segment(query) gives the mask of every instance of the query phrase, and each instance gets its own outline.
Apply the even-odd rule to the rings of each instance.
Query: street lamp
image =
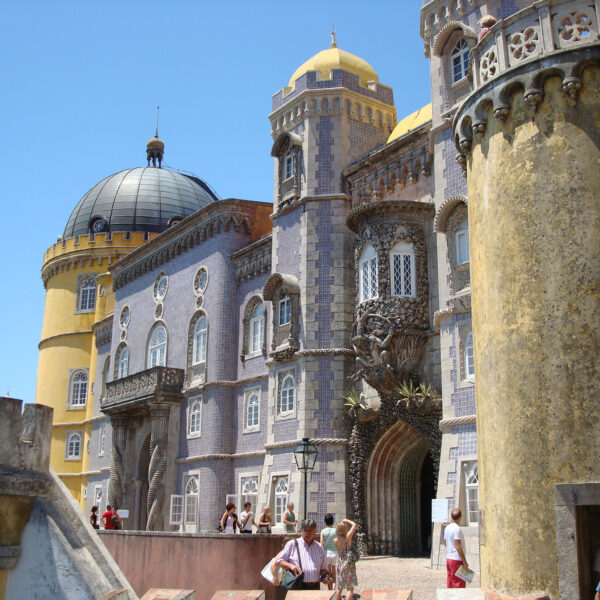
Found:
[[[294,451],[294,456],[298,470],[304,473],[304,519],[307,520],[307,475],[308,471],[312,471],[314,468],[318,454],[316,447],[310,443],[309,438],[304,437],[300,443],[296,447]]]

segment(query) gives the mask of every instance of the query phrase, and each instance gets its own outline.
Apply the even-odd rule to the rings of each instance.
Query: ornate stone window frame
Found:
[[[120,379],[129,375],[129,348],[126,342],[124,341],[119,344],[115,353],[113,380]],[[124,351],[128,352],[125,361],[123,361],[123,353]],[[125,362],[125,367],[123,372],[122,363]]]
[[[275,404],[275,414],[276,420],[283,420],[295,417],[297,413],[298,401],[298,390],[297,371],[295,367],[283,369],[277,372],[277,384]],[[282,394],[284,390],[284,383],[288,383],[291,377],[292,384],[291,388],[293,390],[293,405],[291,409],[287,409],[284,413],[281,409]],[[290,387],[286,386],[286,390],[290,389]]]
[[[283,526],[283,514],[289,502],[291,477],[290,472],[280,472],[272,474],[271,479],[269,497],[269,505],[271,509],[272,518],[273,522],[273,526]],[[281,521],[277,521],[276,502],[276,498],[280,498],[279,503],[282,509],[281,512]],[[278,488],[282,479],[287,483],[287,490],[285,494],[278,492]]]
[[[160,303],[164,301],[168,292],[169,284],[169,279],[168,274],[164,271],[158,272],[158,274],[153,285],[153,298],[156,303]]]
[[[244,400],[243,423],[243,433],[255,433],[260,431],[261,403],[261,387],[253,387],[244,391]],[[257,397],[257,403],[256,424],[248,425],[248,417],[249,403],[252,397]]]
[[[194,277],[192,281],[192,287],[195,295],[199,297],[203,295],[208,287],[209,279],[209,275],[207,267],[205,265],[201,265],[196,272]]]
[[[64,461],[81,461],[83,454],[83,431],[78,429],[68,429],[65,433],[65,444]],[[77,435],[79,439],[78,444],[78,454],[71,454],[71,442],[75,443],[73,438]]]
[[[377,249],[372,243],[365,243],[361,250],[358,262],[358,295],[359,303],[363,303],[372,300],[376,300],[379,296],[379,258]],[[365,276],[368,280],[365,286]],[[373,288],[373,276],[374,278],[374,291]]]
[[[259,356],[266,356],[267,349],[266,346],[267,333],[266,326],[267,321],[266,316],[266,305],[261,296],[255,295],[247,302],[245,307],[242,325],[242,351],[240,357],[242,361]],[[259,305],[263,305],[262,326],[262,342],[259,349],[252,351],[252,326],[254,319],[254,312]]]
[[[193,439],[201,437],[202,431],[202,411],[203,398],[201,395],[188,398],[188,404],[186,416],[186,425],[187,439]],[[198,427],[192,431],[192,418],[193,414],[198,414]],[[194,408],[198,409],[196,413]]]
[[[272,147],[270,155],[277,159],[277,209],[281,208],[300,196],[301,188],[302,160],[302,138],[298,135],[290,132],[286,132],[279,135]],[[288,168],[291,162],[293,166],[292,173]]]
[[[77,279],[77,290],[76,297],[75,314],[91,313],[95,312],[96,298],[98,289],[96,277],[97,273],[80,274]],[[81,306],[84,300],[84,290],[92,290],[92,287],[85,287],[86,283],[91,281],[93,280],[93,300],[90,300],[90,293],[85,294],[85,306]]]
[[[417,291],[416,262],[415,257],[414,244],[403,240],[398,240],[391,249],[389,254],[391,279],[390,284],[390,293],[392,297],[402,297],[413,298],[418,296]],[[406,266],[403,258],[402,262],[400,278],[400,293],[396,293],[396,285],[397,281],[395,263],[395,257],[405,257],[409,257],[410,279],[410,293],[406,293],[405,278],[405,270]]]
[[[186,387],[194,387],[206,383],[208,358],[209,328],[209,320],[207,312],[203,309],[198,309],[191,317],[188,332],[187,355],[186,383]],[[194,362],[194,356],[196,347],[195,336],[195,330],[197,322],[203,317],[206,319],[206,354],[204,362]]]
[[[455,84],[468,77],[468,68],[470,48],[466,39],[461,36],[454,45],[453,49],[450,53],[450,59],[451,63],[450,65],[452,73],[452,83]]]
[[[167,366],[168,362],[168,330],[166,325],[164,321],[158,319],[153,325],[150,330],[147,338],[146,347],[146,367],[147,369],[151,368],[155,366]],[[163,327],[165,331],[165,338],[164,363],[162,364],[156,363],[152,365],[151,358],[151,350],[150,344],[154,333],[159,327]]]
[[[300,291],[298,279],[291,275],[275,273],[268,278],[263,289],[263,300],[272,302],[272,327],[271,358],[290,358],[299,347],[298,337],[300,304]],[[287,296],[290,296],[291,310],[291,318],[289,323],[279,325],[279,302]]]
[[[70,368],[69,371],[67,398],[67,402],[66,406],[67,410],[85,410],[87,406],[87,402],[89,397],[89,368],[83,368]],[[73,394],[75,393],[74,380],[79,374],[84,374],[86,379],[85,388],[85,401],[82,403],[73,403]]]
[[[253,517],[256,521],[257,517],[260,513],[258,509],[258,500],[260,493],[260,472],[256,471],[257,472],[243,472],[238,475],[239,505],[239,510],[243,511],[244,504],[247,500],[251,502],[251,506]],[[245,488],[246,484],[251,485],[251,482],[254,482],[256,487],[256,491],[249,491],[248,487]],[[254,490],[254,486],[250,489]],[[254,500],[249,500],[250,497]]]

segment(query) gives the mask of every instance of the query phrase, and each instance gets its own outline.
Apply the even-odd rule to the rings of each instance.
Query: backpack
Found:
[[[119,518],[116,512],[114,512],[111,517],[111,523],[112,527],[116,530],[120,530],[120,523]]]

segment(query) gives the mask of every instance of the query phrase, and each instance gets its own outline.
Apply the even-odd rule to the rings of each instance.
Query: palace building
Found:
[[[471,325],[470,244],[464,156],[457,147],[451,121],[472,89],[471,55],[484,26],[533,10],[527,0],[428,0],[421,8],[421,34],[431,73],[431,103],[406,116],[397,117],[392,91],[371,65],[337,46],[336,40],[295,70],[288,83],[272,97],[271,128],[275,195],[268,203],[220,197],[201,179],[160,167],[166,146],[157,136],[147,144],[147,166],[123,170],[95,184],[74,208],[61,239],[45,252],[42,271],[46,300],[39,364],[37,401],[55,407],[51,464],[84,509],[109,503],[129,510],[126,529],[215,531],[225,503],[251,501],[256,513],[270,505],[277,532],[289,500],[303,515],[303,480],[292,453],[305,436],[319,450],[315,467],[308,475],[307,514],[321,524],[326,512],[358,519],[364,547],[376,554],[419,554],[427,551],[431,531],[431,499],[440,497],[463,510],[468,553],[478,556],[478,447],[476,425],[474,340]],[[527,33],[520,56],[527,61],[534,43]],[[489,55],[486,77],[493,77],[493,56]],[[434,555],[440,529],[433,530]]]

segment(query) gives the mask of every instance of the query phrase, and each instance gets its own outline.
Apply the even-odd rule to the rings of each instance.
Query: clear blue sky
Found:
[[[399,119],[429,102],[429,67],[419,35],[419,0],[317,2],[161,1],[3,1],[0,24],[3,91],[0,97],[2,147],[0,167],[0,197],[5,226],[1,242],[3,279],[6,286],[0,297],[4,341],[0,346],[0,393],[34,401],[44,296],[40,273],[43,252],[62,232],[72,209],[89,188],[106,176],[124,169],[145,164],[145,143],[154,134],[155,106],[160,105],[160,136],[165,142],[165,164],[197,173],[222,196],[271,201],[273,184],[269,115],[271,96],[284,86],[298,65],[329,45],[331,27],[335,26],[339,47],[363,58],[375,68],[382,83],[393,87]]]

